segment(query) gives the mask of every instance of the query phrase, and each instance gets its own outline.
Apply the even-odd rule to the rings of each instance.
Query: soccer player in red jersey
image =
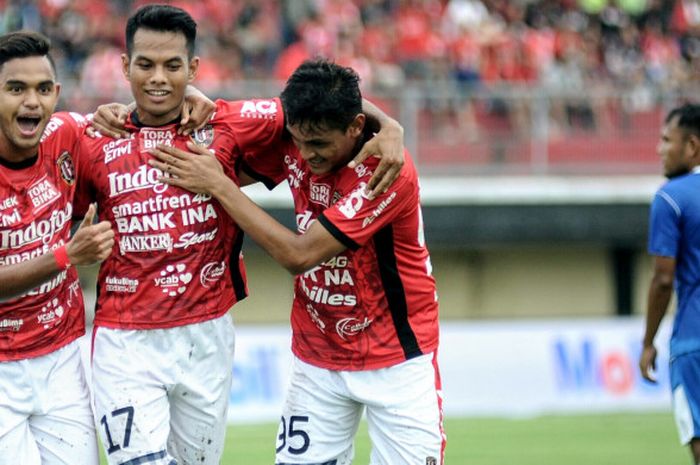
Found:
[[[80,115],[54,112],[60,90],[47,39],[40,34],[28,32],[15,32],[0,37],[0,464],[99,464],[94,423],[77,340],[85,331],[84,305],[75,265],[89,265],[108,257],[114,243],[114,235],[107,221],[92,225],[96,208],[91,205],[83,222],[71,239],[70,234],[76,176],[75,157],[86,122]]]
[[[272,186],[287,179],[294,198],[298,234],[283,227],[246,197],[209,152],[190,143],[189,148],[201,156],[162,146],[153,152],[159,160],[150,164],[170,174],[162,182],[216,198],[242,229],[296,277],[291,321],[293,330],[292,347],[295,358],[278,436],[276,463],[293,464],[321,463],[350,464],[353,454],[353,440],[362,412],[366,409],[372,443],[371,464],[395,465],[399,463],[442,464],[445,439],[442,426],[441,388],[436,356],[438,345],[438,307],[436,289],[423,234],[417,173],[409,155],[398,178],[384,194],[370,200],[365,187],[378,161],[372,158],[352,169],[345,165],[371,135],[364,116],[356,72],[325,61],[309,61],[299,67],[290,78],[280,98],[286,121],[277,121],[277,132],[285,124],[288,137],[272,148],[246,155],[244,171]]]
[[[215,154],[225,168],[226,175],[237,183],[236,170],[243,154],[278,143],[283,134],[278,100],[218,101],[210,123],[189,138],[178,133],[178,122],[183,102],[184,88],[196,75],[198,60],[193,51],[197,25],[184,10],[164,5],[149,5],[137,11],[127,22],[124,72],[131,85],[137,108],[126,121],[127,137],[84,139],[81,149],[80,194],[83,204],[95,200],[116,229],[116,249],[100,268],[93,348],[93,388],[98,426],[109,463],[183,463],[218,464],[222,453],[231,380],[234,334],[228,310],[247,293],[241,250],[243,234],[221,206],[209,195],[194,194],[159,181],[165,173],[149,165],[150,150],[161,144],[184,148],[190,140]]]

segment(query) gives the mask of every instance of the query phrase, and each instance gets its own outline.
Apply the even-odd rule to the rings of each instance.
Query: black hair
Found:
[[[49,53],[51,46],[50,41],[47,37],[40,33],[32,31],[17,31],[0,36],[0,68],[8,61],[16,58],[39,57],[45,56],[49,60],[54,76],[56,73],[55,63]]]
[[[140,8],[127,20],[126,29],[126,43],[127,53],[130,58],[133,48],[134,37],[138,29],[146,29],[158,32],[170,32],[181,33],[185,36],[189,60],[194,56],[195,43],[197,30],[197,24],[187,12],[179,8],[168,5],[156,4],[152,4]]]
[[[362,112],[362,98],[359,86],[360,78],[354,70],[323,59],[306,60],[294,72],[288,80],[285,87],[280,96],[285,114],[286,123],[290,125],[298,125],[306,130],[310,129],[315,130],[336,129],[345,131],[357,115]]]
[[[689,103],[683,105],[672,109],[665,118],[665,124],[669,124],[673,120],[677,118],[678,119],[677,126],[688,134],[693,134],[700,137],[700,105]]]

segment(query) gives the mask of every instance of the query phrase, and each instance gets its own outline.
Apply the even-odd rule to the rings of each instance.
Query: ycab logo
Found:
[[[174,297],[183,294],[187,289],[187,287],[192,280],[192,274],[186,271],[186,265],[181,263],[174,265],[169,265],[160,272],[160,276],[154,279],[155,286],[161,288],[162,292],[170,297]]]
[[[240,114],[242,117],[251,118],[268,118],[277,115],[277,103],[273,100],[247,100],[249,101],[244,101],[241,107]]]

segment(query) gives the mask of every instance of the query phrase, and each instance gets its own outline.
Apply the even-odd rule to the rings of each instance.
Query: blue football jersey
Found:
[[[670,180],[657,191],[651,206],[648,250],[651,255],[676,258],[675,286],[678,304],[671,338],[670,351],[672,357],[700,349],[700,175],[694,172]]]

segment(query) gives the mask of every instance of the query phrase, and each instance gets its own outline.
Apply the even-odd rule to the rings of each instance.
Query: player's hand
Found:
[[[180,123],[178,130],[179,134],[187,135],[194,131],[203,128],[209,121],[216,108],[216,104],[195,87],[187,85],[185,96],[185,100],[182,111]]]
[[[399,125],[382,128],[373,138],[366,142],[359,152],[348,165],[350,168],[354,168],[370,156],[375,156],[380,158],[380,162],[369,181],[367,189],[370,199],[374,198],[386,192],[388,188],[397,178],[402,168],[405,161],[404,155],[403,134],[403,128]]]
[[[652,345],[648,346],[644,346],[640,358],[639,365],[641,374],[643,378],[651,382],[656,383],[656,379],[653,372],[657,371],[656,370],[656,362],[657,352],[656,348]]]
[[[207,148],[188,142],[187,146],[191,153],[174,147],[160,145],[150,152],[156,160],[150,160],[149,164],[163,171],[165,175],[160,178],[161,182],[186,189],[195,193],[212,194],[215,189],[225,183],[228,179],[221,165],[212,152]]]
[[[92,119],[91,128],[88,128],[88,135],[94,138],[94,133],[93,129],[98,131],[103,135],[119,139],[129,137],[129,133],[125,128],[125,124],[130,111],[130,107],[119,103],[111,103],[100,105],[95,112]]]
[[[114,244],[114,233],[109,222],[105,221],[95,224],[93,224],[96,212],[96,208],[95,204],[91,204],[81,224],[74,235],[66,246],[66,250],[69,260],[72,265],[88,265],[100,262],[107,258],[110,254]]]

